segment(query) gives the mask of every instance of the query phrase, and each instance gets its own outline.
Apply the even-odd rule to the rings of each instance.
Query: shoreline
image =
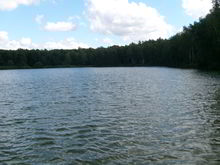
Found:
[[[129,67],[159,67],[159,68],[162,67],[168,68],[181,69],[197,69],[199,68],[193,67],[182,67],[168,66],[146,65],[120,65],[116,66],[112,65],[105,65],[101,66],[99,65],[100,66],[92,65],[60,65],[56,66],[42,66],[38,67],[22,66],[0,66],[0,70],[19,70],[26,69],[24,70],[35,69],[51,69],[68,68],[112,68],[116,67],[114,68],[126,67],[124,68]],[[198,69],[200,70],[210,70],[210,69]],[[214,69],[211,69],[211,71],[212,70]]]

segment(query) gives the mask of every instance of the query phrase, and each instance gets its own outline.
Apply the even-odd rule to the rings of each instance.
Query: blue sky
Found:
[[[199,17],[204,17],[209,11],[211,7],[211,0],[125,0],[0,0],[0,49],[15,49],[19,48],[36,49],[51,49],[58,48],[69,49],[81,47],[94,47],[116,45],[114,44],[123,45],[143,40],[162,38],[167,38],[180,31],[183,26],[186,26],[198,20]]]

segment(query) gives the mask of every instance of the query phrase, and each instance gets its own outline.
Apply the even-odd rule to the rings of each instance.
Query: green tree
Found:
[[[213,8],[214,10],[219,8],[220,6],[220,0],[212,0]]]

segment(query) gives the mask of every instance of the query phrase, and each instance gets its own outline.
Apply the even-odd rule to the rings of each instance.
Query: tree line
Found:
[[[182,32],[175,35],[168,39],[161,39],[145,41],[124,46],[113,46],[106,48],[101,47],[94,49],[93,48],[85,49],[80,48],[71,50],[27,50],[23,49],[13,50],[0,50],[0,68],[30,68],[76,66],[157,66],[180,67],[189,68],[212,69],[220,69],[220,0],[213,0],[213,7],[209,14],[204,18],[200,19],[199,21],[189,25],[188,27],[184,27]]]

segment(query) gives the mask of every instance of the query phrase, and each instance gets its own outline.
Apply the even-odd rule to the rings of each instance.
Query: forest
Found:
[[[205,18],[201,18],[198,22],[195,22],[187,27],[183,27],[183,31],[175,35],[168,39],[161,39],[145,41],[141,41],[138,43],[131,43],[130,45],[122,46],[113,46],[106,48],[101,47],[94,49],[95,48],[84,49],[80,48],[71,50],[28,50],[24,49],[12,50],[0,50],[0,69],[23,68],[36,68],[59,67],[72,67],[95,66],[99,67],[114,66],[161,66],[185,68],[192,68],[205,69],[220,70],[220,0],[213,0],[213,7],[209,14]]]

